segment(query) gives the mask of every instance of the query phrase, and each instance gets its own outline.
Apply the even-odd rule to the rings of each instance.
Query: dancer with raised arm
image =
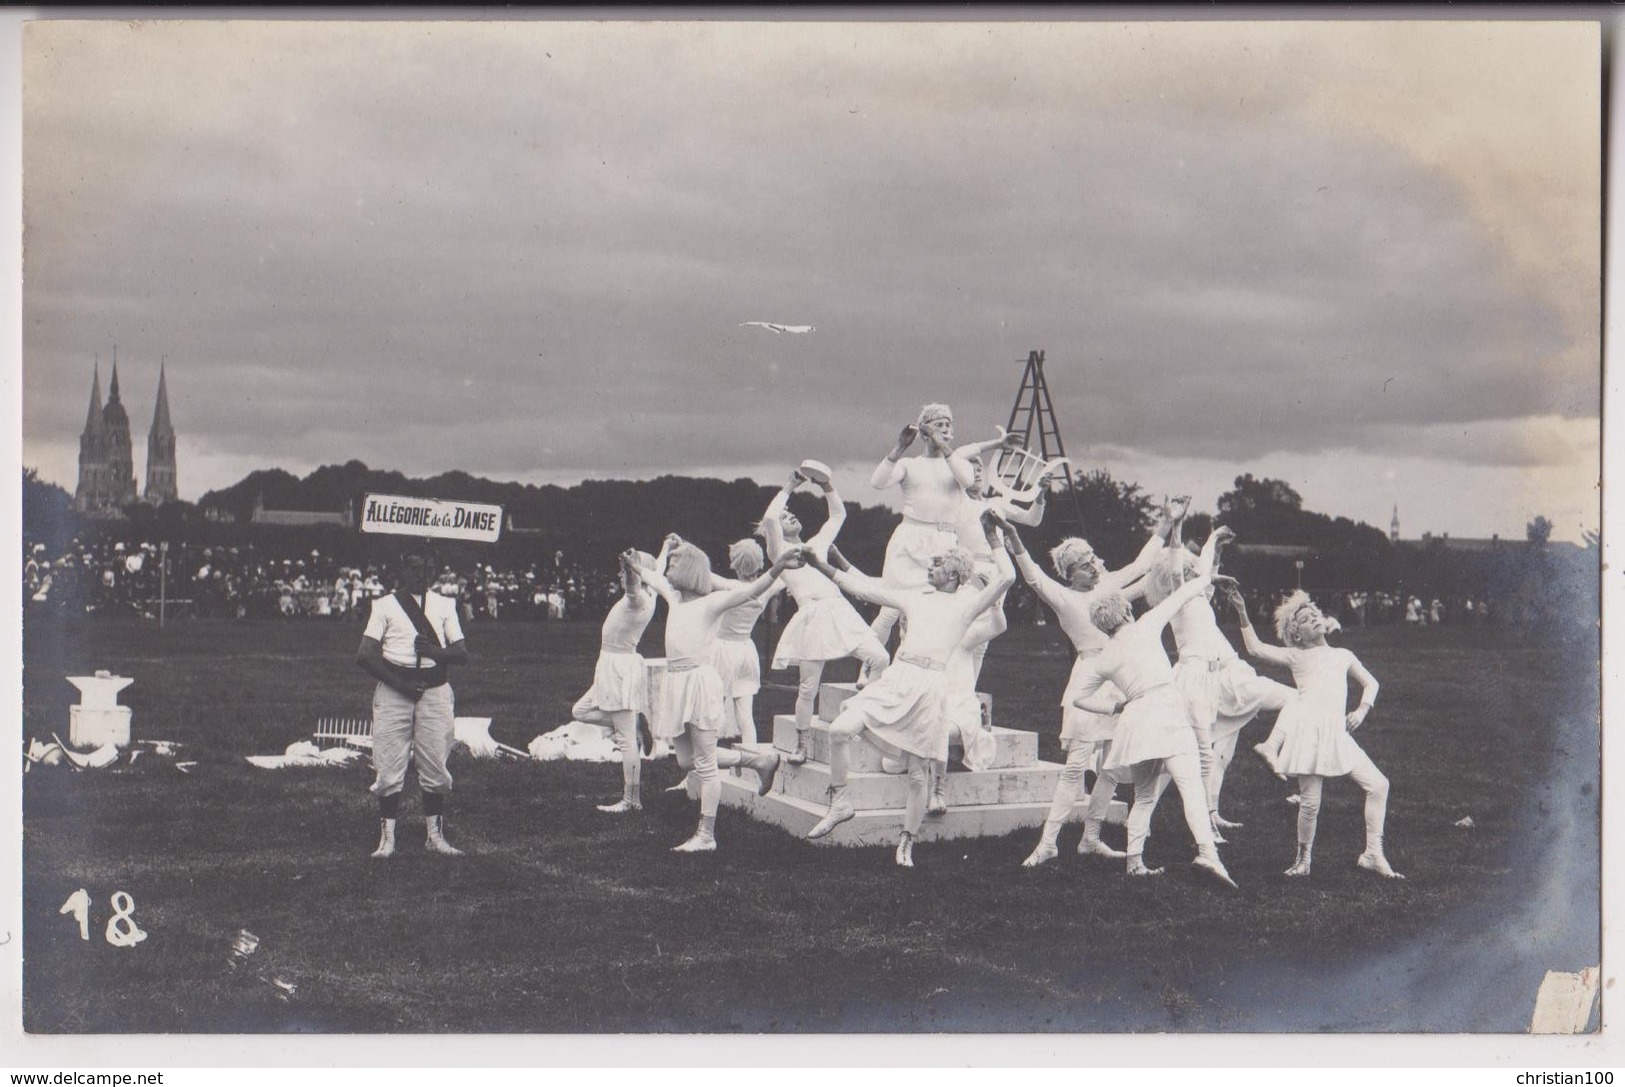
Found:
[[[827,814],[807,833],[809,838],[820,838],[857,814],[846,794],[851,740],[863,733],[883,752],[904,758],[908,775],[908,800],[895,860],[899,866],[913,867],[912,848],[927,807],[927,762],[947,758],[949,694],[946,672],[947,661],[977,618],[1014,583],[1009,569],[979,590],[968,585],[973,573],[969,556],[955,546],[932,557],[927,574],[931,591],[898,589],[855,573],[833,570],[821,555],[809,555],[809,561],[844,590],[871,602],[899,610],[906,624],[897,657],[882,675],[845,703],[829,730],[830,747],[831,803]],[[986,528],[990,535],[997,530],[989,517]]]
[[[961,519],[965,512],[966,490],[975,484],[975,469],[964,455],[955,453],[952,410],[945,404],[931,403],[922,407],[916,422],[903,427],[891,452],[878,464],[871,477],[871,486],[878,490],[899,487],[902,491],[903,519],[889,538],[881,579],[895,587],[911,589],[925,588],[930,559],[960,544]],[[895,609],[883,608],[871,627],[884,647],[899,616]],[[969,447],[978,452],[1005,444],[1020,444],[1020,436],[1006,435],[997,440]],[[925,451],[918,456],[904,457],[917,437],[924,441]]]
[[[1061,746],[1066,758],[1038,844],[1022,864],[1032,868],[1056,858],[1058,833],[1075,807],[1089,769],[1095,772],[1096,780],[1089,797],[1078,853],[1122,859],[1125,854],[1105,844],[1099,834],[1119,781],[1128,779],[1104,767],[1104,757],[1118,724],[1116,716],[1091,713],[1072,704],[1080,694],[1086,663],[1104,649],[1110,639],[1090,619],[1090,607],[1106,593],[1119,593],[1132,603],[1144,590],[1142,579],[1164,547],[1163,538],[1171,522],[1170,505],[1165,504],[1159,524],[1133,562],[1117,571],[1107,571],[1087,540],[1076,537],[1067,538],[1050,551],[1051,562],[1062,582],[1049,578],[1030,556],[1016,530],[1006,531],[1005,542],[1020,574],[1042,602],[1050,608],[1075,650],[1075,658],[1062,699]],[[1120,698],[1121,692],[1108,684],[1107,693]],[[1188,499],[1177,499],[1181,512]]]
[[[1224,842],[1223,831],[1242,826],[1222,817],[1218,810],[1224,775],[1233,758],[1241,729],[1262,710],[1280,711],[1295,694],[1289,687],[1257,674],[1239,655],[1219,628],[1211,600],[1211,590],[1195,597],[1176,613],[1170,624],[1177,651],[1174,682],[1187,704],[1197,736],[1207,802],[1217,841]],[[1145,598],[1154,607],[1192,575],[1196,559],[1182,544],[1183,513],[1170,528],[1168,547],[1147,578]]]
[[[732,722],[723,729],[723,738],[735,738],[746,745],[758,742],[754,716],[754,699],[760,688],[760,657],[752,637],[754,627],[770,600],[785,588],[782,576],[764,593],[726,611],[719,629],[714,663],[723,683],[723,695]],[[729,546],[730,568],[738,580],[714,578],[714,587],[725,591],[740,588],[760,574],[765,564],[764,550],[754,539],[742,539]]]
[[[655,717],[672,742],[681,768],[696,771],[700,784],[700,821],[693,836],[673,850],[680,852],[715,851],[715,819],[721,793],[719,767],[745,766],[759,774],[759,795],[767,795],[781,761],[776,753],[758,754],[717,747],[717,734],[726,717],[721,682],[713,663],[717,636],[725,611],[766,593],[780,573],[801,560],[799,549],[786,549],[770,568],[747,584],[732,591],[714,591],[710,562],[699,548],[678,539],[672,543],[666,574],[650,571],[644,579],[667,601],[668,611],[665,630],[667,670],[662,692],[663,712]]]
[[[772,667],[779,670],[795,663],[800,671],[795,708],[797,739],[795,751],[785,758],[792,766],[804,763],[808,756],[808,738],[824,667],[828,661],[856,656],[866,670],[878,675],[890,661],[879,640],[832,581],[817,569],[802,566],[787,568],[782,578],[798,609],[783,631],[773,654]],[[817,532],[802,545],[800,520],[786,508],[789,497],[807,477],[795,470],[767,507],[760,526],[768,559],[775,562],[783,555],[801,549],[827,562],[828,550],[846,519],[845,505],[827,478],[818,484],[825,496],[829,516]]]
[[[992,639],[1009,629],[1002,596],[973,621],[965,636],[950,655],[945,669],[948,692],[948,740],[961,746],[963,763],[968,771],[989,769],[996,754],[997,744],[975,688],[979,655]],[[928,768],[928,794],[926,814],[941,815],[948,811],[946,761],[932,760]],[[992,577],[1007,572],[1013,585],[1014,571],[1001,548],[993,553]],[[832,545],[828,560],[835,569],[863,575]],[[979,589],[991,579],[978,571],[973,574],[974,587]],[[898,761],[887,759],[884,763],[889,771]]]
[[[1357,860],[1358,866],[1389,878],[1402,878],[1390,865],[1384,853],[1384,832],[1389,782],[1351,735],[1364,723],[1380,688],[1376,679],[1350,650],[1327,645],[1326,634],[1338,628],[1301,590],[1294,594],[1275,611],[1276,631],[1286,648],[1265,644],[1253,630],[1242,595],[1234,589],[1226,594],[1240,619],[1245,647],[1254,658],[1290,667],[1297,690],[1281,712],[1276,728],[1285,736],[1277,767],[1298,779],[1299,793],[1296,859],[1285,874],[1296,878],[1309,876],[1324,782],[1328,777],[1350,776],[1364,791],[1365,850]],[[1359,682],[1363,693],[1355,710],[1346,712],[1349,678]]]
[[[1222,526],[1215,529],[1203,549],[1194,578],[1136,620],[1127,599],[1120,593],[1105,593],[1093,602],[1089,613],[1094,626],[1109,637],[1104,650],[1086,662],[1075,706],[1093,713],[1120,716],[1105,762],[1105,769],[1129,772],[1134,783],[1135,799],[1127,820],[1128,840],[1127,870],[1130,875],[1149,876],[1163,872],[1144,865],[1143,854],[1156,801],[1165,774],[1179,791],[1186,821],[1199,852],[1194,864],[1234,887],[1219,857],[1206,807],[1194,732],[1184,701],[1173,684],[1173,670],[1162,644],[1163,632],[1176,612],[1210,585],[1215,550],[1234,533]],[[1116,685],[1121,695],[1104,690],[1108,683]]]
[[[623,764],[623,796],[619,802],[598,806],[599,812],[620,813],[641,810],[641,760],[636,726],[638,714],[648,715],[646,662],[637,652],[638,644],[655,611],[656,595],[644,582],[645,575],[663,565],[668,553],[664,547],[658,557],[631,549],[619,555],[622,595],[609,610],[601,630],[600,652],[595,668],[593,686],[572,707],[572,719],[609,730]]]

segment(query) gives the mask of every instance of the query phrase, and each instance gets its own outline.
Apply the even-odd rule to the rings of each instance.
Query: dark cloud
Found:
[[[954,56],[826,33],[751,53],[736,36],[707,32],[685,41],[578,28],[499,34],[453,27],[384,36],[282,27],[208,49],[205,30],[118,44],[117,33],[58,40],[48,59],[30,49],[25,124],[25,435],[38,442],[78,432],[92,357],[117,342],[133,417],[149,404],[159,353],[168,354],[175,422],[209,447],[273,461],[362,459],[401,467],[476,466],[497,475],[635,465],[753,464],[814,451],[831,459],[876,454],[922,399],[950,399],[979,434],[1004,419],[1028,348],[1045,347],[1057,407],[1075,442],[1240,462],[1275,451],[1397,448],[1447,460],[1517,464],[1532,453],[1471,424],[1536,416],[1593,417],[1598,409],[1597,357],[1521,279],[1452,180],[1359,128],[1313,125],[1274,102],[1222,106],[1122,73],[1084,76],[995,48]],[[816,324],[806,337],[738,327],[749,319]],[[1464,427],[1461,445],[1438,436],[1444,424]]]

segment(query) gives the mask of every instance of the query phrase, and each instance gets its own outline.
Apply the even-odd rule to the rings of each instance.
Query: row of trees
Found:
[[[497,482],[455,472],[420,480],[350,462],[318,469],[302,479],[280,470],[256,471],[228,489],[208,493],[195,505],[131,506],[125,520],[85,520],[74,513],[68,493],[24,470],[23,517],[25,536],[58,552],[72,540],[167,540],[205,545],[316,550],[353,564],[389,559],[413,541],[398,537],[370,537],[336,526],[275,526],[250,524],[254,508],[338,511],[358,504],[368,491],[456,499],[503,505],[514,527],[495,546],[441,544],[448,559],[475,556],[500,568],[551,562],[561,551],[571,562],[612,568],[613,556],[628,545],[654,550],[664,532],[675,531],[720,557],[729,541],[751,534],[774,489],[743,478],[734,481],[668,476],[648,481],[586,481],[571,487]],[[1369,525],[1306,510],[1299,494],[1284,481],[1245,475],[1219,498],[1214,513],[1192,515],[1186,538],[1201,539],[1215,522],[1231,526],[1243,543],[1285,545],[1298,549],[1292,556],[1234,550],[1226,560],[1226,571],[1263,589],[1302,587],[1324,594],[1370,591],[1400,592],[1425,598],[1469,598],[1529,609],[1569,608],[1595,615],[1597,550],[1550,545],[1550,523],[1542,517],[1529,524],[1526,539],[1475,552],[1452,547],[1443,539],[1395,545],[1384,532]],[[1127,561],[1139,548],[1154,521],[1157,502],[1137,485],[1098,469],[1073,476],[1081,527],[1063,487],[1057,486],[1045,524],[1022,532],[1032,550],[1044,552],[1066,534],[1083,531],[1109,565]],[[898,515],[889,509],[850,503],[840,546],[861,568],[878,571]],[[792,509],[814,526],[823,519],[821,498],[805,490],[792,499]]]

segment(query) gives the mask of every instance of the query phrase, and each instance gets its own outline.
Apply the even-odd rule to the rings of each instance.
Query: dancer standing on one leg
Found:
[[[433,567],[425,556],[411,554],[404,559],[396,593],[374,600],[358,651],[357,664],[378,681],[373,698],[373,758],[377,774],[372,789],[379,799],[380,840],[373,858],[393,857],[400,797],[410,760],[415,760],[426,824],[426,847],[431,853],[461,855],[444,837],[444,804],[453,787],[447,761],[454,733],[454,699],[446,674],[447,665],[468,663],[468,656],[454,601],[429,590]]]
[[[1194,732],[1183,700],[1173,685],[1173,670],[1162,644],[1163,631],[1179,608],[1208,589],[1216,548],[1234,533],[1222,526],[1215,529],[1203,549],[1194,578],[1136,620],[1127,599],[1120,593],[1103,594],[1091,605],[1091,622],[1110,639],[1101,653],[1086,662],[1076,707],[1094,713],[1120,716],[1104,765],[1107,770],[1128,770],[1135,785],[1135,799],[1128,817],[1128,874],[1144,876],[1160,874],[1162,869],[1147,869],[1142,857],[1156,800],[1165,774],[1179,791],[1186,821],[1199,852],[1194,864],[1234,886],[1219,857],[1206,807]],[[1109,682],[1122,692],[1121,698],[1104,690]]]
[[[600,647],[592,688],[577,701],[571,712],[573,719],[609,730],[623,763],[623,797],[616,803],[596,806],[601,812],[620,813],[641,810],[641,760],[637,730],[637,715],[647,715],[647,664],[637,651],[638,644],[655,611],[656,595],[644,582],[645,574],[663,564],[668,554],[664,548],[658,557],[635,551],[623,552],[619,558],[623,596],[610,608],[602,627]]]
[[[1090,795],[1078,852],[1115,858],[1126,856],[1103,843],[1099,833],[1119,780],[1117,773],[1104,768],[1103,761],[1118,723],[1114,715],[1090,713],[1073,704],[1080,695],[1087,662],[1103,650],[1110,640],[1090,619],[1090,607],[1105,594],[1118,593],[1131,602],[1142,594],[1140,577],[1148,571],[1164,546],[1163,537],[1171,522],[1170,508],[1165,505],[1161,522],[1132,563],[1116,571],[1107,571],[1087,541],[1076,537],[1065,539],[1051,551],[1051,562],[1064,583],[1048,578],[1027,552],[1017,532],[1008,530],[1004,540],[1024,580],[1051,610],[1076,651],[1075,660],[1062,699],[1061,745],[1066,758],[1038,844],[1023,864],[1032,868],[1056,857],[1058,833],[1076,805],[1088,769],[1097,773]],[[1104,689],[1110,697],[1121,698],[1121,691],[1108,684]]]
[[[1404,878],[1391,868],[1384,852],[1384,826],[1390,783],[1350,735],[1365,721],[1378,693],[1379,683],[1350,650],[1328,646],[1325,637],[1333,623],[1299,590],[1276,610],[1276,630],[1286,649],[1263,643],[1254,632],[1240,592],[1226,594],[1241,621],[1244,644],[1251,656],[1291,668],[1297,690],[1280,715],[1278,727],[1285,737],[1278,764],[1281,771],[1297,777],[1299,789],[1297,855],[1286,876],[1309,876],[1324,780],[1348,774],[1364,791],[1365,850],[1357,860],[1358,866],[1389,878]],[[1349,678],[1361,684],[1362,696],[1355,710],[1346,712]]]
[[[975,469],[967,459],[953,449],[953,419],[950,407],[943,404],[927,404],[922,408],[916,423],[904,426],[892,451],[878,464],[871,477],[871,486],[878,490],[900,487],[903,500],[903,519],[889,538],[881,579],[895,588],[922,589],[927,585],[927,569],[932,558],[958,545],[967,489],[975,484]],[[899,616],[895,609],[883,608],[871,626],[884,647]],[[977,444],[976,450],[1021,443],[1020,436],[1010,435],[993,442]],[[924,440],[925,452],[919,456],[903,457],[917,436]]]
[[[1189,709],[1197,734],[1206,800],[1217,841],[1224,842],[1222,831],[1242,826],[1219,815],[1219,799],[1226,770],[1232,760],[1240,731],[1261,710],[1279,711],[1295,694],[1285,685],[1259,675],[1237,653],[1219,628],[1209,592],[1195,597],[1176,613],[1170,624],[1177,651],[1174,680]],[[1154,607],[1191,576],[1196,559],[1182,544],[1183,511],[1170,530],[1168,548],[1147,577],[1145,597]]]
[[[819,839],[856,814],[846,794],[851,741],[864,733],[884,752],[905,758],[909,782],[908,800],[895,860],[899,866],[912,866],[912,846],[924,817],[927,800],[927,761],[946,758],[948,742],[948,690],[945,664],[975,620],[1013,584],[1014,574],[1007,569],[985,587],[973,590],[967,584],[973,573],[969,556],[956,547],[935,556],[928,567],[929,590],[901,590],[854,573],[834,571],[821,556],[809,556],[809,561],[843,589],[871,602],[897,609],[906,623],[897,657],[882,675],[845,703],[830,730],[831,808],[806,836]],[[990,517],[986,529],[991,535],[997,531]]]
[[[758,754],[717,747],[717,734],[726,717],[721,682],[713,663],[716,637],[725,611],[767,591],[776,577],[792,563],[801,561],[798,549],[784,552],[767,571],[737,590],[714,592],[710,562],[699,548],[677,539],[672,545],[666,574],[650,572],[645,579],[666,600],[668,611],[665,630],[667,670],[662,692],[663,712],[656,719],[672,741],[681,768],[696,771],[700,784],[700,821],[693,836],[673,850],[683,852],[713,851],[716,847],[714,830],[721,789],[719,767],[747,766],[760,776],[759,795],[767,795],[781,760],[776,753]]]
[[[879,640],[829,578],[813,567],[786,568],[782,579],[798,608],[781,634],[773,655],[772,668],[781,669],[794,662],[800,671],[795,708],[797,739],[796,750],[785,758],[788,763],[799,766],[808,759],[808,738],[824,667],[827,661],[856,656],[872,674],[879,674],[888,665],[888,657]],[[789,496],[807,478],[793,470],[786,484],[768,505],[760,526],[768,558],[776,562],[781,556],[802,548],[800,520],[786,509]],[[846,518],[845,506],[832,484],[820,483],[828,508],[827,520],[803,547],[826,562],[829,549]]]

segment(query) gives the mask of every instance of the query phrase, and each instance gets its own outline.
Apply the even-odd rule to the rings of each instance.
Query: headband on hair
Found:
[[[948,405],[940,403],[930,403],[923,406],[918,416],[916,425],[922,428],[927,422],[940,418],[945,419],[952,423],[953,417],[951,409]]]

